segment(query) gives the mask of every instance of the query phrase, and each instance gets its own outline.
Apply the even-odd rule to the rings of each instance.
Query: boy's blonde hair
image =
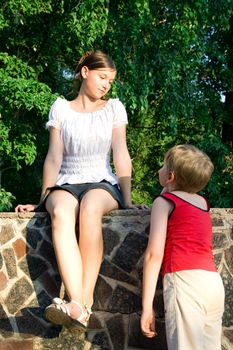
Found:
[[[211,176],[214,169],[213,164],[208,156],[203,152],[196,147],[192,145],[188,144],[184,144],[175,146],[168,151],[165,155],[165,164],[169,172],[173,172],[175,177],[175,190],[181,190],[192,193],[195,193],[203,189],[207,184]]]

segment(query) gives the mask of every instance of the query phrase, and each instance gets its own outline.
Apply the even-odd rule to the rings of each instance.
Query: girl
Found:
[[[44,204],[51,217],[53,243],[60,274],[69,300],[65,301],[55,297],[52,303],[45,311],[46,319],[56,324],[85,331],[90,316],[94,290],[103,255],[102,220],[103,215],[114,209],[137,207],[132,205],[131,198],[131,162],[126,143],[126,133],[127,115],[123,104],[117,99],[103,99],[109,90],[116,75],[116,66],[109,56],[100,51],[92,51],[86,53],[79,61],[76,71],[75,79],[82,83],[77,97],[70,102],[59,97],[51,107],[47,124],[50,131],[50,140],[48,152],[44,163],[41,201],[39,205],[18,205],[15,210],[19,212],[40,210]],[[110,166],[110,152],[112,148],[113,160],[117,176],[114,175]],[[79,242],[77,242],[75,227],[78,219],[79,225]]]

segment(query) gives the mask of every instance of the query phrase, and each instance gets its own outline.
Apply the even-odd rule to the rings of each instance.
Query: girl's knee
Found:
[[[51,219],[53,223],[58,222],[56,223],[62,222],[60,223],[65,222],[68,220],[70,221],[70,220],[75,218],[75,213],[73,213],[69,210],[68,210],[63,206],[59,204],[51,208],[49,212],[50,214]]]
[[[102,241],[102,213],[98,208],[98,203],[96,204],[91,202],[90,204],[88,201],[83,201],[83,204],[81,201],[79,217],[80,219],[80,238],[81,240],[88,239],[86,240],[91,240],[91,243],[98,242],[98,245],[101,239]]]
[[[49,212],[51,217],[51,219],[55,220],[56,219],[60,219],[62,218],[64,214],[64,210],[63,209],[60,205],[55,205],[57,206],[52,206],[54,207],[50,208]]]
[[[101,219],[103,215],[102,212],[98,206],[98,203],[91,201],[89,201],[84,199],[81,201],[80,208],[80,217],[87,218],[87,219],[90,218],[91,220],[96,219]]]

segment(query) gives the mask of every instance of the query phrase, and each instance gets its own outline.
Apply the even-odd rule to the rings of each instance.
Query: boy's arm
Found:
[[[142,331],[144,335],[148,337],[152,337],[156,335],[155,328],[155,323],[153,307],[153,302],[158,278],[163,258],[166,239],[167,230],[167,226],[168,216],[171,209],[171,204],[163,198],[159,197],[155,199],[152,207],[149,238],[148,245],[146,250],[144,259],[143,276],[142,308],[141,325]]]

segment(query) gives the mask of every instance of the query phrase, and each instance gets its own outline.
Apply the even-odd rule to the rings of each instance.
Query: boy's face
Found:
[[[165,159],[163,167],[159,170],[159,180],[162,187],[168,189],[166,190],[170,191],[174,190],[175,180],[175,175],[174,171],[171,170],[168,164],[166,164],[166,160]]]
[[[166,186],[169,174],[168,170],[165,163],[164,163],[163,167],[159,170],[159,181],[161,186],[164,187]]]

